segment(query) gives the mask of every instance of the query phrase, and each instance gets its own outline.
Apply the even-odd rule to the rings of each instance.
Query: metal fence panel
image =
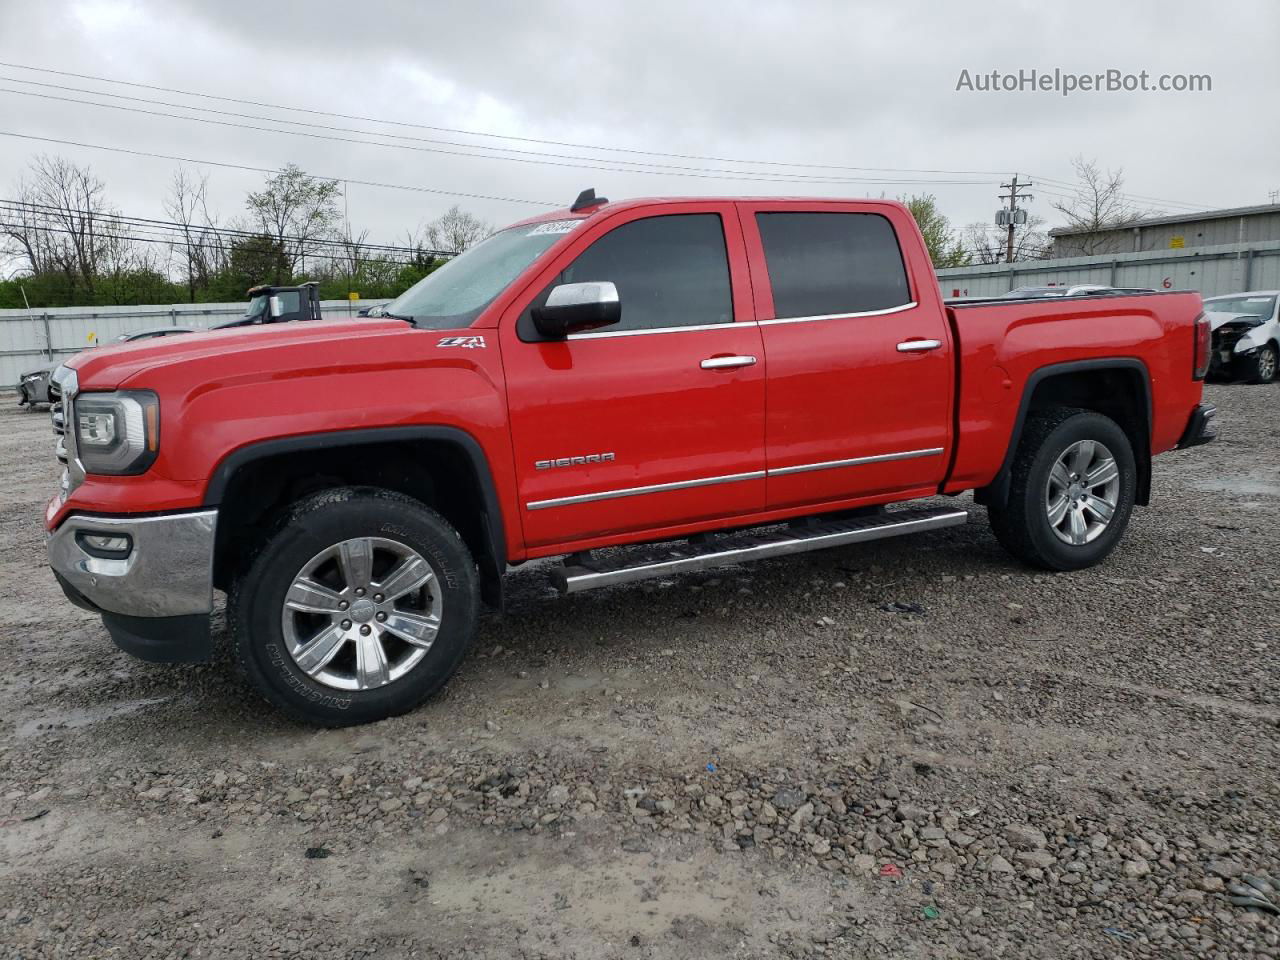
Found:
[[[247,302],[228,303],[48,308],[0,310],[0,389],[15,384],[23,373],[39,368],[53,360],[61,360],[81,351],[110,343],[123,334],[154,327],[175,325],[204,328],[213,323],[243,316]],[[339,300],[321,301],[322,316],[329,318],[354,317],[360,309],[388,303],[385,299],[355,301]]]
[[[1280,241],[1223,245],[1206,247],[999,264],[986,264],[938,270],[939,285],[945,296],[989,296],[1001,294],[1020,286],[1041,285],[1065,285],[1093,283],[1123,286],[1196,290],[1206,298],[1251,289],[1280,289]]]

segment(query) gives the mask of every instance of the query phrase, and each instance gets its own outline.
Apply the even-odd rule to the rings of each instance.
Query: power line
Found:
[[[501,151],[526,157],[581,161],[593,164],[605,162],[601,158],[474,144],[306,122],[256,114],[249,114],[169,101],[137,97],[77,87],[0,76],[0,81],[13,82],[34,86],[186,110],[194,110],[226,116],[272,123],[281,123],[341,133],[347,133],[471,150]],[[656,170],[682,176],[687,173],[718,174],[754,179],[762,177],[761,171],[743,171],[720,168],[693,167],[645,161],[615,160],[610,162],[625,164],[634,173],[652,173]],[[779,174],[780,182],[811,182],[828,183],[845,181],[805,174]],[[956,181],[920,180],[885,180],[870,178],[851,178],[848,182],[897,183],[947,183]],[[117,105],[65,98],[70,102],[123,109]],[[65,99],[32,91],[16,91],[8,89],[4,92],[14,92],[30,96],[46,96],[52,99]],[[497,159],[517,160],[517,157],[493,156],[486,154],[462,154]],[[208,118],[182,116],[181,119],[202,121]],[[380,146],[400,146],[400,144],[376,144]],[[281,133],[291,133],[295,131],[276,130]],[[610,169],[592,166],[587,169]]]
[[[739,158],[657,151],[518,136],[415,123],[390,119],[348,114],[239,98],[53,69],[0,61],[0,66],[100,82],[237,104],[414,129],[577,149],[674,159],[786,167],[864,172],[903,173],[929,173],[959,175],[996,176],[1002,172],[993,170],[961,170],[895,167],[872,167]],[[103,96],[120,96],[103,91]],[[23,83],[34,84],[34,81],[18,80]],[[192,105],[191,109],[208,109]]]
[[[0,130],[0,135],[15,138],[122,154],[230,169],[269,174],[277,174],[280,170],[230,162],[186,157],[112,146]],[[557,208],[565,206],[563,202],[545,201],[454,191],[410,185],[371,181],[342,176],[327,176],[307,173],[315,179],[342,181],[355,185],[472,199],[480,199]]]
[[[0,221],[0,230],[27,230],[45,233],[52,233],[76,236],[81,235],[76,231],[65,227],[47,226],[36,226]],[[163,244],[171,246],[175,244],[171,238],[146,235],[112,233],[101,238],[105,240],[117,240],[141,243]],[[316,259],[351,263],[351,257],[329,253],[312,253],[308,250],[306,257]],[[376,260],[401,266],[411,265],[413,260],[400,260],[392,257],[380,256]]]
[[[185,235],[189,232],[211,233],[236,239],[247,239],[265,237],[284,243],[327,246],[356,247],[369,252],[378,251],[412,254],[422,253],[433,256],[448,257],[456,255],[456,251],[450,251],[412,247],[394,244],[377,244],[349,239],[326,237],[302,237],[286,235],[275,235],[263,230],[252,230],[208,224],[186,223],[87,210],[83,208],[50,205],[23,200],[0,199],[0,209],[6,209],[10,215],[27,210],[41,211],[48,214],[72,214],[97,222],[166,229]]]
[[[670,169],[654,170],[604,166],[591,163],[542,160],[527,156],[505,156],[407,144],[389,143],[297,130],[292,130],[153,110],[4,87],[0,87],[0,93],[5,93],[137,114],[312,139],[475,159],[485,159],[563,168],[570,168],[604,172],[688,177],[701,179],[818,185],[872,184],[876,185],[915,184],[986,185],[987,181],[883,178],[819,178],[806,175],[770,176],[726,170],[699,172]],[[375,133],[355,131],[370,136],[381,136]]]

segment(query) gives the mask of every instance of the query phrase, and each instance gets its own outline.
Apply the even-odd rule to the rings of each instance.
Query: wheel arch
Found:
[[[506,558],[505,528],[496,486],[482,446],[472,435],[457,427],[426,425],[385,427],[315,433],[257,441],[232,451],[215,467],[204,495],[204,505],[219,507],[218,533],[215,548],[215,583],[224,589],[247,558],[246,554],[279,508],[309,493],[335,485],[366,483],[399,491],[434,507],[459,530],[480,567],[483,599],[500,609]],[[359,462],[338,460],[343,451],[360,453]]]
[[[1151,476],[1151,458],[1150,445],[1152,406],[1150,374],[1145,364],[1137,358],[1117,357],[1065,362],[1038,367],[1027,378],[1001,466],[991,483],[975,492],[977,501],[985,505],[1003,505],[1009,497],[1012,465],[1028,419],[1037,410],[1060,406],[1077,406],[1109,416],[1118,423],[1130,438],[1138,473],[1135,504],[1145,506],[1150,502]]]

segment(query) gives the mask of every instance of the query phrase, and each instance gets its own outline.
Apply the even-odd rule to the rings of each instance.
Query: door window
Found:
[[[911,301],[903,259],[894,230],[888,219],[878,214],[761,212],[756,214],[772,290],[775,318],[792,318],[837,315],[883,310],[905,305]]]
[[[640,219],[624,224],[595,241],[561,274],[558,283],[613,281],[618,291],[622,309],[620,323],[608,328],[608,332],[733,322],[730,276],[722,222],[718,214],[679,214]]]

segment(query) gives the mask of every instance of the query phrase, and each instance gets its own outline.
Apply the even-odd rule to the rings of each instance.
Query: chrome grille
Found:
[[[74,398],[78,390],[78,379],[74,370],[65,366],[59,366],[51,373],[49,388],[52,426],[57,439],[55,455],[64,468],[60,483],[60,494],[63,500],[84,480],[84,472],[75,453],[74,430],[68,430],[67,426],[73,416]]]

